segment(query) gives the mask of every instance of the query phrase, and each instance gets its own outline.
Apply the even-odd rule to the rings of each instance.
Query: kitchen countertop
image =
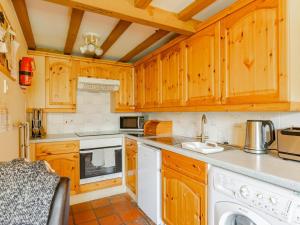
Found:
[[[122,137],[124,136],[142,143],[147,144],[162,149],[168,150],[189,157],[203,161],[213,166],[221,167],[222,168],[257,179],[299,192],[300,192],[300,162],[296,162],[282,159],[278,157],[276,152],[272,151],[269,154],[261,155],[250,154],[234,148],[217,153],[211,154],[202,154],[181,148],[181,143],[184,141],[193,141],[197,139],[178,136],[167,136],[145,137],[136,137],[124,132],[120,132],[119,134],[111,135],[106,135],[94,137],[78,137],[77,135],[73,134],[48,135],[45,137],[38,139],[33,139],[29,142],[34,143],[74,140],[95,139],[113,137]]]

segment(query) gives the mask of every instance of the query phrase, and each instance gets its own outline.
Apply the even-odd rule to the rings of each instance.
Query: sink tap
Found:
[[[207,118],[205,114],[203,114],[201,120],[201,129],[200,140],[201,142],[205,142],[208,138],[207,134],[206,136],[206,131],[205,126],[207,123]]]

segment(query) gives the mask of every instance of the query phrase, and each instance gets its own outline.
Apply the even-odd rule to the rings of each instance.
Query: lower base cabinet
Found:
[[[193,162],[194,160],[177,154],[166,151],[163,151],[162,184],[162,214],[163,220],[166,225],[206,225],[207,223],[206,209],[207,201],[207,187],[206,182],[202,182],[194,177],[200,174],[196,174],[198,169],[203,169],[203,165],[199,166]],[[182,159],[180,164],[176,162],[172,163],[172,159],[178,160]],[[201,171],[201,176],[207,176],[205,172]],[[206,177],[205,177],[201,180],[206,180]],[[168,167],[173,164],[172,168]]]
[[[133,140],[126,138],[125,141],[125,169],[126,185],[133,193],[137,195],[137,142],[134,140]]]
[[[78,193],[79,189],[80,172],[79,167],[79,141],[69,141],[71,142],[66,142],[44,143],[36,144],[35,149],[35,160],[43,160],[47,161],[52,168],[60,176],[69,177],[71,182],[70,183],[70,190],[72,195]]]

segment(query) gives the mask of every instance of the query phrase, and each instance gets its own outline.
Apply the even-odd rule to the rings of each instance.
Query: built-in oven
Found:
[[[106,138],[104,139],[82,140],[80,142],[80,184],[83,184],[95,182],[122,177],[122,138]]]
[[[120,130],[128,130],[143,131],[144,127],[145,120],[146,120],[145,116],[122,116],[124,117],[120,117]]]

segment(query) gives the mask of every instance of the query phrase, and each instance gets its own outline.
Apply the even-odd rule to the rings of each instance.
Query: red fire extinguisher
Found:
[[[32,82],[33,71],[35,70],[34,59],[30,57],[23,57],[21,61],[20,62],[19,77],[19,81],[20,85],[25,86],[30,86]]]

